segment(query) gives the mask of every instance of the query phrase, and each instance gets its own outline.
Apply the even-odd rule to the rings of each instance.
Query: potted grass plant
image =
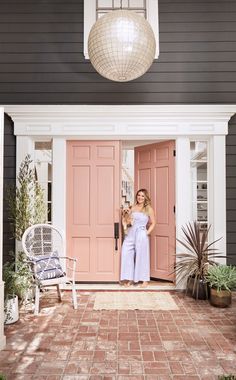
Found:
[[[6,262],[3,266],[3,270],[4,292],[4,305],[5,321],[4,319],[5,324],[9,324],[14,323],[19,319],[19,308],[18,303],[17,286],[16,279],[17,279],[15,270],[14,269],[15,266],[13,262],[12,263]]]
[[[178,242],[185,248],[186,252],[176,254],[176,262],[174,266],[174,272],[176,276],[176,279],[179,284],[186,284],[186,292],[191,294],[194,299],[208,299],[208,285],[206,278],[207,273],[210,266],[215,264],[214,259],[218,257],[226,257],[219,254],[213,246],[219,239],[209,243],[209,234],[210,226],[206,229],[202,229],[201,224],[195,221],[188,223],[182,227],[183,239],[177,239]]]
[[[226,307],[230,306],[232,301],[232,297],[231,290],[236,287],[236,267],[232,266],[222,265],[214,265],[209,268],[206,278],[209,284],[210,290],[210,301],[211,305],[218,307]]]
[[[25,303],[30,297],[30,293],[32,286],[32,275],[29,269],[29,265],[27,261],[24,261],[24,257],[21,257],[21,253],[19,253],[15,261],[15,257],[14,252],[10,252],[11,261],[6,262],[3,266],[4,295],[4,303],[5,319],[5,323],[8,324],[16,322],[19,318],[19,304]]]

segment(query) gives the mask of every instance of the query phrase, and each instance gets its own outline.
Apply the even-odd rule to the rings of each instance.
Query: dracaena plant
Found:
[[[221,255],[220,255],[217,249],[212,246],[222,238],[220,238],[212,242],[208,242],[210,226],[206,229],[201,229],[201,224],[195,221],[188,223],[182,227],[183,236],[183,240],[177,239],[177,240],[186,250],[186,252],[176,254],[176,262],[174,266],[174,271],[176,275],[177,282],[182,283],[188,281],[189,278],[194,278],[193,293],[198,293],[198,286],[199,280],[205,280],[207,275],[209,266],[215,264],[214,258],[218,257],[226,257]]]

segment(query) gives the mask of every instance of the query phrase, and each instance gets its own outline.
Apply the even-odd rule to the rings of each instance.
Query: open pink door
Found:
[[[153,207],[155,212],[157,223],[155,228],[151,235],[151,277],[156,278],[173,281],[174,277],[170,273],[173,269],[175,249],[175,215],[174,211],[175,205],[175,160],[174,156],[175,142],[173,141],[164,142],[148,145],[135,148],[135,187],[136,191],[141,188],[145,188],[150,192]]]
[[[119,222],[120,198],[120,143],[117,141],[68,141],[67,146],[67,250],[69,256],[78,258],[78,271],[76,281],[119,281],[120,251],[119,241],[118,243],[118,249],[115,251],[114,228],[114,223]]]

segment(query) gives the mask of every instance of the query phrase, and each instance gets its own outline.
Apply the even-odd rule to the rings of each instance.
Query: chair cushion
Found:
[[[33,259],[34,269],[34,273],[35,277],[39,280],[45,280],[62,277],[66,275],[62,268],[60,264],[60,261],[59,256],[57,250],[49,255],[43,255],[35,256]]]

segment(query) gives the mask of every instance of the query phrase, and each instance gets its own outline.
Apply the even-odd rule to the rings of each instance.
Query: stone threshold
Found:
[[[132,285],[128,287],[122,286],[118,283],[86,283],[76,284],[76,289],[79,290],[86,290],[90,291],[95,290],[102,290],[109,291],[107,290],[122,291],[131,291],[158,290],[175,290],[176,288],[175,284],[166,282],[159,282],[151,281],[147,287],[146,288],[142,288],[137,285]],[[68,286],[63,287],[63,289],[67,290],[71,289],[70,285],[66,285]]]

